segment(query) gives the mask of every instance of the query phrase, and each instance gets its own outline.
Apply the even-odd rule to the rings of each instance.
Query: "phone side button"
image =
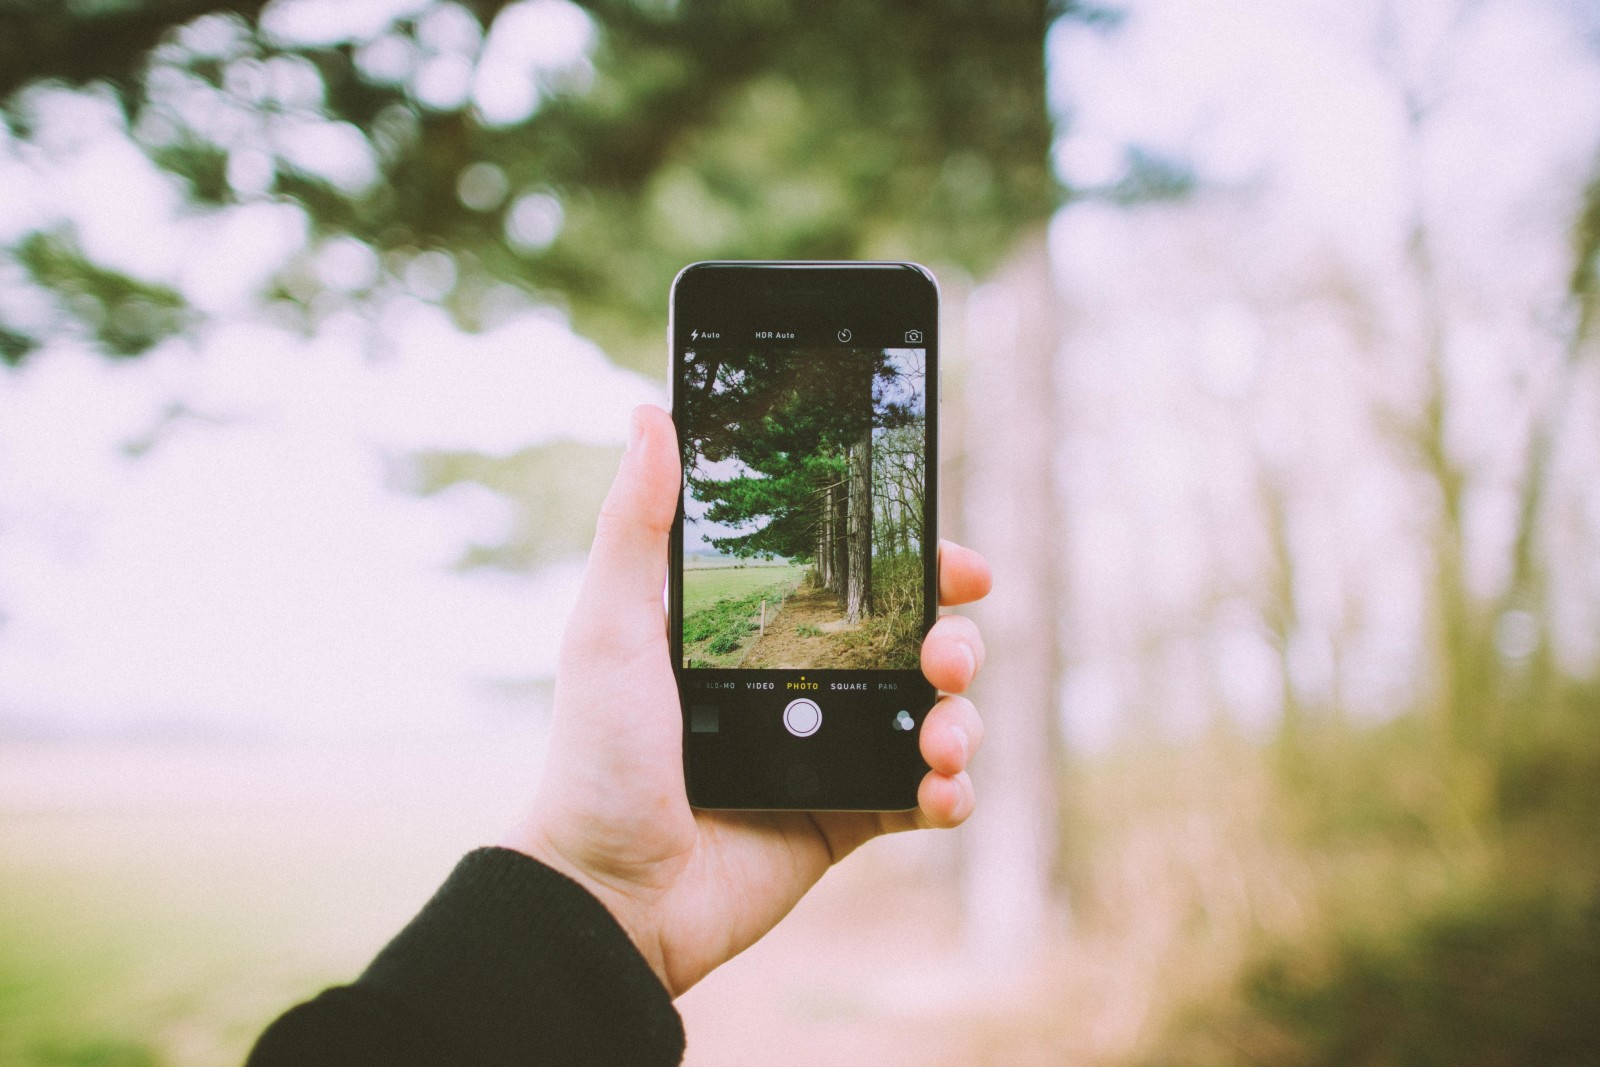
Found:
[[[796,799],[805,799],[816,794],[820,785],[820,779],[815,769],[808,763],[797,763],[790,766],[785,777],[785,784],[790,797]]]

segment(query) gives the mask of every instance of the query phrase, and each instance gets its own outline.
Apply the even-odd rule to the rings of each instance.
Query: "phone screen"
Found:
[[[685,755],[691,800],[710,807],[901,808],[912,806],[922,769],[915,738],[934,695],[919,671],[921,641],[934,616],[936,549],[931,459],[936,453],[936,294],[926,273],[900,264],[707,264],[688,269],[674,292],[673,398],[684,468],[681,515],[675,531],[671,600],[674,653],[685,714]]]

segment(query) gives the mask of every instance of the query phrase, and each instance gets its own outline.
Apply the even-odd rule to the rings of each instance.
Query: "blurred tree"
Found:
[[[1449,801],[1486,827],[1496,820],[1495,783],[1513,767],[1515,749],[1549,741],[1540,735],[1565,713],[1568,700],[1553,653],[1547,539],[1554,514],[1551,499],[1552,464],[1563,436],[1570,432],[1575,398],[1581,396],[1579,374],[1591,344],[1595,246],[1593,187],[1574,225],[1574,262],[1569,283],[1572,310],[1562,328],[1560,358],[1526,371],[1514,381],[1526,412],[1526,440],[1515,452],[1511,528],[1503,549],[1505,579],[1490,593],[1474,587],[1469,562],[1472,498],[1492,485],[1489,473],[1462,445],[1453,425],[1460,417],[1454,368],[1462,361],[1454,326],[1462,313],[1451,305],[1436,222],[1422,193],[1421,162],[1414,163],[1418,171],[1404,261],[1420,315],[1413,340],[1423,369],[1423,391],[1414,412],[1390,412],[1403,452],[1427,478],[1438,505],[1433,537],[1433,691],[1425,707],[1453,794]],[[1377,40],[1379,64],[1404,111],[1411,160],[1422,161],[1440,101],[1449,98],[1443,73],[1430,67],[1412,72],[1402,59],[1398,28],[1386,19]],[[1464,3],[1443,40],[1452,45],[1464,34],[1473,5]]]
[[[126,108],[133,134],[156,162],[184,178],[199,205],[289,197],[304,206],[318,235],[352,234],[381,251],[395,278],[422,250],[445,250],[457,269],[445,299],[464,324],[475,325],[489,284],[503,281],[570,308],[575,326],[628,365],[657,369],[666,286],[683,263],[703,258],[840,258],[913,256],[983,274],[1000,262],[1022,230],[1045,219],[1060,197],[1048,164],[1050,125],[1043,98],[1043,39],[1056,10],[1044,0],[884,4],[694,2],[671,5],[600,0],[581,5],[586,17],[559,0],[427,4],[364,40],[348,35],[321,45],[281,15],[294,4],[150,2],[119,5],[18,5],[0,10],[0,95],[9,94],[6,118],[25,136],[30,122],[16,90],[32,81],[109,82]],[[285,117],[353,124],[378,163],[373,181],[340,183],[308,166],[294,147],[296,132],[264,124]],[[502,52],[556,49],[549,39],[592,36],[589,55],[501,60]],[[527,84],[521,114],[481,105],[496,81]],[[259,128],[213,128],[217,109],[239,109],[264,122]],[[264,149],[271,157],[270,175],[243,175],[242,158]]]
[[[669,281],[690,260],[751,258],[912,258],[962,276],[996,277],[1027,323],[977,343],[966,378],[1000,386],[976,390],[966,426],[1005,424],[1013,433],[967,435],[967,476],[1007,507],[969,508],[958,532],[994,555],[1014,600],[987,608],[998,657],[985,694],[994,717],[986,805],[997,850],[974,861],[975,915],[1012,918],[988,934],[1021,953],[1042,917],[1053,827],[1058,562],[1051,455],[1055,337],[1043,225],[1062,197],[1048,160],[1053,135],[1043,87],[1045,34],[1056,18],[1094,15],[1073,0],[768,0],[421,2],[386,24],[350,31],[334,5],[292,0],[271,3],[135,0],[120,4],[0,5],[0,96],[15,134],[30,134],[29,84],[112,85],[133,138],[154,162],[183,179],[196,210],[269,199],[303,206],[313,239],[268,295],[306,319],[401,288],[441,301],[467,329],[489,322],[508,301],[554,302],[620,363],[658,373]],[[138,290],[138,322],[105,330],[121,313],[100,316],[93,328],[110,351],[134,351],[183,322],[165,293]],[[317,284],[316,256],[351,237],[377,252],[380,276],[340,293]],[[0,353],[19,361],[38,338],[0,322]],[[72,306],[72,275],[34,270],[33,279]]]

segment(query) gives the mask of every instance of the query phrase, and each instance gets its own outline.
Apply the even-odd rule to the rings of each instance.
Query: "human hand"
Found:
[[[926,716],[920,736],[921,753],[931,769],[920,784],[917,809],[903,812],[695,811],[687,802],[682,763],[682,722],[663,609],[669,535],[679,499],[681,470],[674,426],[662,409],[643,406],[634,411],[628,449],[602,510],[584,582],[564,639],[558,666],[546,768],[529,817],[501,842],[577,880],[608,907],[674,997],[771,930],[831,865],[873,836],[903,829],[957,826],[972,813],[976,796],[965,768],[982,739],[982,723],[971,703],[961,696],[982,664],[984,648],[975,624],[959,616],[942,616],[923,642],[923,673],[944,695]],[[978,600],[990,589],[989,566],[977,553],[944,541],[940,546],[940,603],[950,605]]]

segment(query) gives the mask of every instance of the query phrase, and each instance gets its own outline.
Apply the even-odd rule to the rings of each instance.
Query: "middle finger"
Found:
[[[971,620],[961,616],[949,615],[940,618],[930,630],[922,645],[921,664],[924,675],[938,690],[949,693],[962,693],[972,682],[984,660],[985,650],[979,629]]]

